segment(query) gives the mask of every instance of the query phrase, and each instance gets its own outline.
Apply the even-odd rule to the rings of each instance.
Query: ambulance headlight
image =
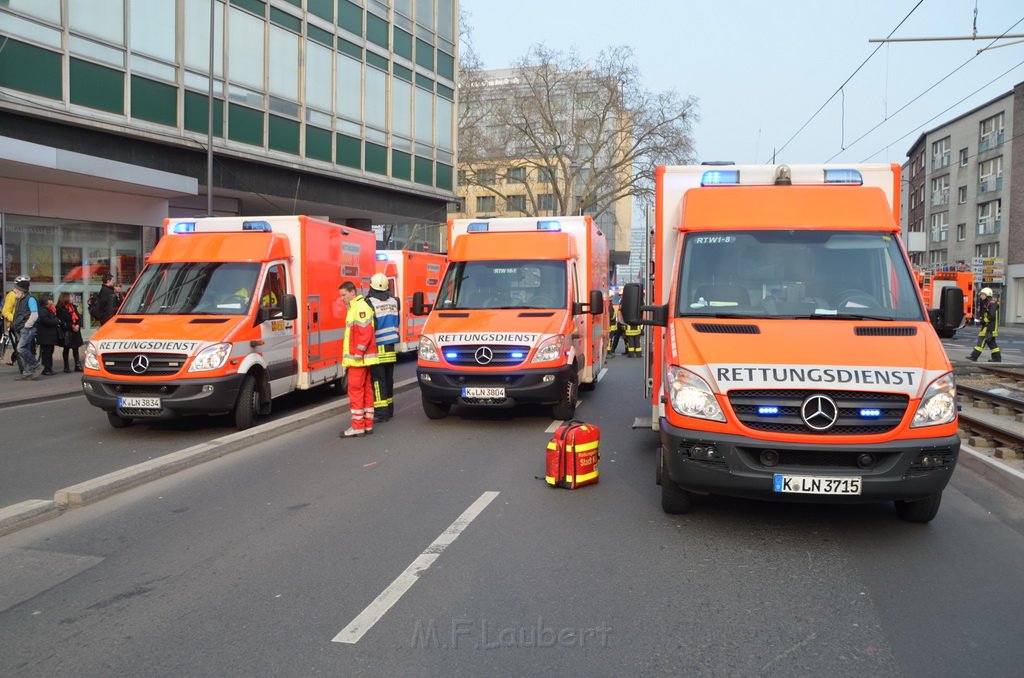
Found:
[[[669,401],[674,410],[680,414],[685,416],[722,422],[727,420],[714,394],[704,379],[689,371],[671,364],[667,369],[665,382]]]
[[[189,372],[194,372],[214,370],[220,368],[227,360],[230,355],[232,347],[230,343],[219,343],[202,350],[194,359],[189,369]]]
[[[418,356],[420,360],[431,362],[440,362],[440,358],[435,344],[429,337],[421,336],[419,341]]]
[[[531,362],[535,363],[542,362],[550,362],[560,360],[565,346],[566,339],[566,335],[556,335],[542,342],[537,349]]]
[[[96,370],[100,370],[99,355],[96,345],[91,340],[87,345],[85,353],[84,366],[89,369]]]
[[[937,379],[929,386],[921,400],[913,419],[911,427],[924,427],[944,424],[954,421],[956,414],[956,390],[955,381],[952,371]]]

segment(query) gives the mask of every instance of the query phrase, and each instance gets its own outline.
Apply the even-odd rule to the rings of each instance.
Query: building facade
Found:
[[[908,200],[903,207],[903,230],[912,262],[925,270],[975,270],[977,287],[990,287],[999,298],[1001,321],[1006,324],[1024,324],[1024,138],[1024,82],[1012,90],[920,136],[911,147],[905,167]]]
[[[165,216],[311,214],[363,229],[382,224],[404,227],[441,222],[453,197],[456,135],[454,121],[458,0],[25,0],[4,0],[0,5],[0,239],[5,292],[19,275],[30,275],[33,292],[72,292],[81,303],[108,271],[130,284],[157,238]]]

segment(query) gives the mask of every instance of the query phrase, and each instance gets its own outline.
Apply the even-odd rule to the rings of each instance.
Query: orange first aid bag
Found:
[[[571,489],[598,482],[598,471],[600,431],[598,427],[575,420],[571,420],[558,427],[547,447],[545,480],[550,486]]]

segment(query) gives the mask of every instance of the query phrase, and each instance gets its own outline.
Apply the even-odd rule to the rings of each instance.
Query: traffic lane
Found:
[[[4,444],[0,452],[0,465],[6,470],[0,477],[0,508],[31,499],[51,499],[57,490],[232,433],[236,430],[230,416],[205,417],[201,416],[148,422],[139,419],[129,429],[110,428],[102,411],[90,405],[84,396],[77,395],[48,402],[0,408],[0,430],[4,431]],[[334,400],[340,400],[346,394],[335,388],[321,387],[288,395],[274,400],[272,415],[260,422],[273,421]],[[395,379],[399,381],[415,377],[415,358],[404,357],[396,366]]]
[[[9,537],[34,535],[24,546],[49,553],[106,558],[85,573],[2,614],[0,628],[30,660],[66,645],[32,638],[67,638],[68,651],[29,665],[45,673],[58,660],[125,674],[170,665],[179,673],[295,673],[437,675],[502,671],[525,675],[548,675],[554,670],[611,674],[706,672],[781,675],[827,671],[836,675],[922,673],[903,666],[969,674],[1016,660],[1011,649],[981,645],[995,654],[980,658],[964,648],[1006,634],[1005,611],[1020,608],[1015,590],[998,602],[991,622],[976,610],[993,595],[961,571],[932,571],[961,550],[963,531],[973,531],[972,556],[989,568],[993,579],[1012,580],[1019,561],[1020,536],[996,519],[978,521],[977,505],[953,487],[937,520],[925,527],[900,522],[889,505],[814,507],[708,498],[689,516],[662,515],[653,481],[653,433],[629,431],[622,402],[636,395],[613,380],[588,396],[579,416],[603,425],[601,484],[572,491],[550,489],[534,476],[543,474],[544,419],[528,417],[505,420],[472,415],[428,423],[410,398],[401,405],[398,418],[364,440],[336,441],[337,421],[327,421],[290,438],[288,448],[268,443],[65,516]],[[488,489],[502,492],[355,646],[329,642],[372,601],[468,506]],[[952,586],[978,603],[957,599],[945,618],[955,621],[961,605],[976,627],[941,636],[914,633],[936,590]],[[878,571],[875,541],[902,567]],[[877,580],[886,577],[906,595],[895,597]],[[928,569],[928,576],[907,581],[901,572]],[[45,628],[56,607],[67,623]],[[22,637],[23,621],[41,625],[31,637]],[[78,530],[49,531],[82,520]]]

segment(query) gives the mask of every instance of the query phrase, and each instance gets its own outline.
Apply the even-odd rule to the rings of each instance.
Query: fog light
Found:
[[[867,453],[863,453],[857,456],[857,465],[861,468],[867,468],[871,466],[874,462],[874,458],[872,454]]]
[[[691,446],[690,453],[691,458],[698,459],[706,459],[706,451],[704,447],[699,445]]]
[[[545,383],[550,383],[555,381],[555,375],[547,374],[542,377],[542,382]]]
[[[92,392],[93,391],[93,387],[91,383],[83,381],[82,384],[83,390],[86,391]]]
[[[214,385],[210,384],[204,384],[200,390],[204,393],[209,393],[214,391]]]
[[[770,449],[762,450],[759,456],[761,463],[765,466],[772,467],[778,464],[780,457],[777,451]]]
[[[431,378],[429,374],[421,374],[420,377],[421,381],[428,382],[432,382]]]

